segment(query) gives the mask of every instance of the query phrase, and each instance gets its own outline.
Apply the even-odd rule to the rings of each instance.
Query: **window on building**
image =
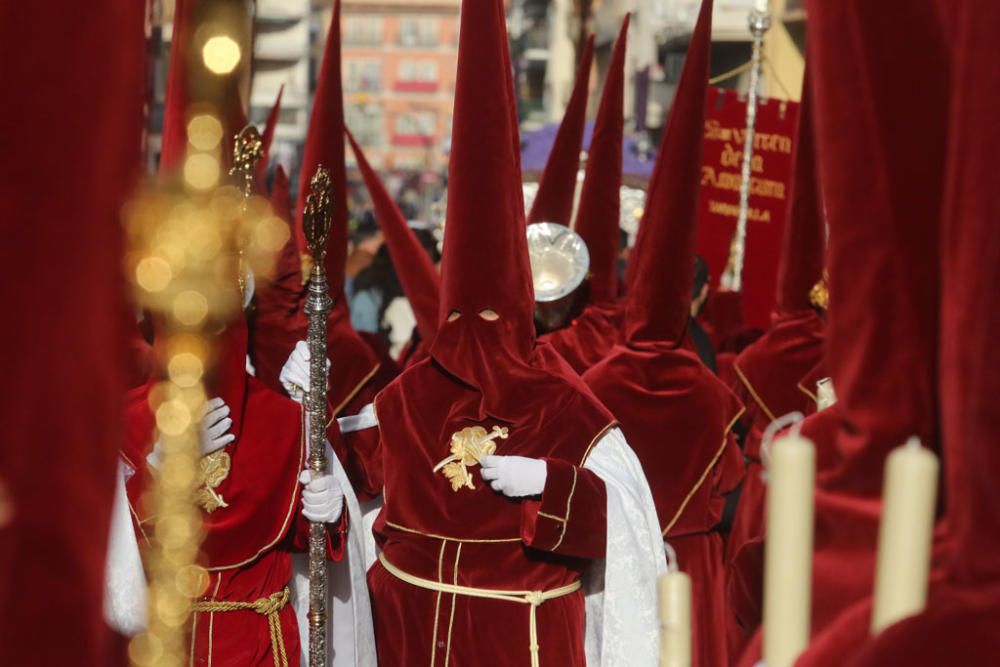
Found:
[[[346,92],[375,92],[382,89],[382,62],[375,60],[365,60],[351,59],[344,63],[345,69],[344,82]]]
[[[404,60],[400,62],[398,72],[398,80],[408,82],[435,82],[437,79],[437,64],[433,61],[418,61]]]
[[[428,47],[437,45],[439,28],[437,17],[403,17],[400,22],[399,44],[409,47]]]
[[[430,110],[423,112],[415,112],[401,113],[396,116],[395,123],[395,134],[400,135],[412,136],[433,137],[436,132],[436,114]]]
[[[360,105],[354,105],[346,104],[345,109],[345,123],[358,142],[364,147],[368,148],[381,146],[384,140],[383,111],[381,107],[372,104]]]
[[[344,43],[350,45],[378,45],[382,42],[383,22],[380,16],[370,16],[360,15],[345,17],[343,31]]]

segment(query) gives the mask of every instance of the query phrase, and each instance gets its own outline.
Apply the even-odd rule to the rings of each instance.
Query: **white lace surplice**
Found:
[[[586,602],[586,633],[585,644],[588,667],[657,667],[660,629],[657,611],[657,580],[667,569],[659,523],[651,493],[640,463],[619,429],[615,428],[602,438],[591,451],[583,467],[597,474],[605,483],[607,490],[607,546],[605,560],[593,562],[585,582]]]

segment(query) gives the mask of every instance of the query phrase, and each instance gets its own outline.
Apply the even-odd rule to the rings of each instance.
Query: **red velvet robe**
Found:
[[[606,490],[598,476],[581,467],[590,449],[613,424],[608,414],[592,410],[585,393],[567,403],[540,401],[534,416],[518,424],[491,418],[479,419],[481,394],[458,383],[430,359],[412,367],[380,393],[376,401],[380,436],[372,451],[358,458],[373,486],[383,479],[385,505],[374,528],[384,556],[393,566],[425,579],[481,588],[513,590],[549,590],[580,580],[589,559],[603,558],[606,533]],[[368,572],[380,665],[410,665],[489,664],[493,667],[521,667],[529,663],[529,606],[518,603],[440,593],[405,583],[378,563]],[[509,439],[497,439],[497,454],[542,457],[549,463],[545,492],[539,499],[510,499],[494,491],[481,479],[478,466],[469,466],[475,488],[455,490],[435,465],[449,455],[451,434],[478,424],[489,432],[495,425],[509,427]],[[540,665],[584,667],[584,599],[581,591],[544,602],[537,610]],[[417,410],[405,397],[416,391],[434,398],[435,408]],[[564,436],[587,432],[586,438]]]
[[[726,548],[727,589],[732,589],[732,563],[743,559],[740,553],[748,543],[755,542],[763,535],[766,490],[760,456],[760,448],[764,432],[774,419],[795,411],[808,415],[815,411],[815,396],[803,390],[801,380],[821,362],[823,322],[816,312],[811,310],[775,313],[772,319],[772,329],[740,353],[733,363],[733,392],[748,407],[742,418],[746,434],[743,451],[746,467],[746,474]],[[738,656],[750,634],[746,633],[748,618],[726,631],[730,638],[730,653]],[[750,615],[756,620],[760,612],[755,612]],[[750,630],[757,624],[750,620]],[[759,610],[760,600],[753,605]],[[757,557],[750,557],[752,563]]]
[[[622,312],[616,304],[601,305],[589,303],[580,315],[572,320],[567,326],[541,336],[540,340],[549,343],[577,373],[582,374],[606,357],[620,337]]]
[[[252,377],[247,377],[244,405],[231,405],[236,440],[225,448],[232,458],[230,474],[215,490],[229,505],[202,514],[206,534],[201,547],[203,564],[210,572],[209,584],[200,600],[252,602],[282,590],[292,579],[291,553],[308,549],[308,523],[301,514],[299,474],[305,466],[306,445],[302,436],[300,407],[288,399],[279,396]],[[249,610],[221,612],[195,612],[191,618],[194,665],[269,666],[275,664],[267,618]],[[145,529],[154,518],[148,515],[141,497],[153,479],[145,458],[153,445],[153,420],[147,405],[149,384],[130,393],[127,424],[128,446],[123,456],[136,472],[126,485],[141,547],[148,545]],[[279,613],[286,654],[290,665],[299,664],[300,642],[294,609],[289,603]],[[327,552],[328,558],[339,561],[343,555],[346,511],[338,525],[329,526]]]
[[[731,428],[743,410],[731,392],[705,367],[693,352],[663,346],[642,350],[616,345],[610,357],[587,372],[583,378],[602,402],[614,413],[641,463],[649,481],[665,540],[676,550],[679,567],[692,577],[693,664],[702,667],[725,667],[728,662],[723,630],[728,614],[723,583],[723,546],[720,534],[714,529],[722,519],[725,494],[738,486],[742,473],[742,462]]]

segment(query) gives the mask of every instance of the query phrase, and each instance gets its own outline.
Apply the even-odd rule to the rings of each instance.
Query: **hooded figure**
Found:
[[[551,344],[578,373],[583,373],[606,356],[619,337],[621,314],[616,302],[618,293],[617,262],[619,239],[620,192],[622,169],[624,70],[629,15],[625,17],[610,62],[594,126],[574,230],[585,241],[590,257],[590,270],[586,288],[586,302],[582,311],[566,326],[541,336],[541,340]]]
[[[569,227],[571,223],[580,157],[586,121],[589,82],[594,50],[594,36],[590,34],[581,53],[573,89],[544,168],[538,184],[538,189],[527,218],[528,224],[548,222]]]
[[[814,641],[797,665],[845,665],[847,655],[868,633],[866,612],[873,585],[886,455],[914,435],[929,448],[939,448],[937,364],[940,227],[949,101],[947,37],[935,2],[874,4],[853,0],[832,5],[818,1],[808,6],[817,30],[810,39],[810,77],[821,190],[829,222],[830,308],[826,316],[825,355],[839,402],[805,419],[801,432],[815,442],[818,454],[832,453],[832,458],[817,471],[811,620]],[[758,630],[738,664],[751,666],[760,655],[760,634]],[[887,31],[901,10],[909,16],[907,31]],[[840,634],[859,618],[858,635]],[[912,152],[920,144],[919,160]]]
[[[349,131],[347,136],[357,160],[358,167],[372,200],[376,219],[383,235],[405,295],[413,310],[416,321],[416,336],[411,339],[406,355],[406,365],[427,357],[426,347],[436,336],[440,285],[440,277],[428,254],[389,195],[376,172],[372,169],[363,152]]]
[[[815,388],[801,383],[805,377],[816,373],[823,353],[823,319],[811,302],[810,293],[823,276],[825,260],[825,226],[815,172],[815,156],[809,87],[806,80],[800,111],[796,147],[795,170],[780,267],[776,302],[770,330],[738,355],[732,367],[736,381],[733,391],[747,407],[741,430],[746,433],[743,452],[746,462],[746,474],[732,528],[727,543],[727,564],[731,566],[744,543],[760,536],[763,530],[765,486],[762,477],[760,450],[763,433],[774,419],[792,412],[808,415],[816,410]],[[759,606],[742,620],[742,628],[754,629],[759,621]],[[742,634],[748,638],[746,632],[734,632],[734,640]],[[761,573],[756,571],[754,578],[759,581]]]
[[[292,234],[300,261],[308,261],[302,219],[311,179],[321,165],[329,170],[332,184],[332,221],[325,261],[330,294],[334,302],[328,321],[328,349],[331,356],[328,397],[332,414],[336,415],[356,412],[356,408],[369,403],[378,388],[373,379],[380,368],[375,353],[358,335],[351,326],[347,303],[343,293],[348,232],[348,221],[343,110],[340,57],[340,0],[334,4],[304,150],[295,223]],[[254,322],[254,361],[258,376],[275,391],[284,392],[279,376],[282,366],[297,342],[305,339],[308,321],[303,309],[307,290],[300,280],[296,289],[289,270],[295,263],[281,262],[276,280],[278,293],[272,296],[278,303]],[[289,259],[290,249],[282,250],[282,258]],[[302,277],[307,275],[299,263]]]
[[[940,386],[942,427],[945,513],[943,522],[948,528],[946,553],[933,574],[925,611],[890,626],[861,646],[851,663],[860,667],[895,664],[919,667],[938,665],[986,665],[996,662],[996,630],[1000,625],[1000,568],[996,557],[1000,550],[1000,504],[997,499],[997,480],[1000,469],[997,442],[1000,422],[994,399],[1000,391],[999,320],[995,307],[1000,270],[1000,203],[989,166],[1000,147],[1000,135],[990,122],[997,100],[1000,48],[991,28],[1000,18],[995,2],[967,1],[948,6],[948,17],[953,20],[951,93],[940,97],[950,102],[949,137],[943,216],[941,294]]]
[[[341,426],[342,434],[372,432],[378,442],[363,462],[386,499],[374,527],[382,549],[378,562],[369,572],[380,664],[473,664],[487,656],[494,667],[614,665],[641,667],[657,665],[655,580],[665,567],[652,502],[638,463],[609,414],[553,349],[535,342],[532,291],[524,220],[512,76],[501,0],[469,0],[463,3],[439,315],[429,358],[409,367],[379,394],[374,406]]]
[[[294,576],[293,555],[308,548],[309,520],[327,523],[327,558],[339,562],[347,554],[360,565],[364,560],[360,535],[346,535],[348,512],[360,522],[360,512],[343,470],[332,456],[329,475],[315,476],[306,472],[306,444],[301,406],[270,389],[248,371],[248,328],[242,310],[229,322],[219,322],[213,348],[215,357],[204,379],[208,400],[198,428],[201,455],[194,501],[201,513],[203,539],[199,548],[199,563],[209,572],[205,594],[195,599],[189,628],[192,660],[197,663],[298,665],[306,620],[301,605],[302,591]],[[130,391],[127,397],[126,443],[121,453],[125,482],[122,503],[127,503],[140,549],[149,545],[148,529],[155,524],[148,492],[159,473],[162,448],[150,399],[162,376]],[[360,576],[350,581],[346,562],[335,570],[344,576],[343,586],[352,591],[350,615],[330,597],[328,605],[347,627],[369,631],[366,588]],[[222,113],[225,136],[231,137],[246,124],[236,95],[225,98],[230,107]],[[356,653],[353,648],[366,642],[355,639],[339,642],[337,666],[354,667],[365,663],[365,653]],[[198,1],[178,2],[176,34],[192,34]],[[185,91],[186,55],[175,50],[192,47],[183,39],[175,44],[171,62],[183,71],[170,73],[174,91]],[[138,560],[136,544],[118,540],[108,557],[112,567]],[[112,575],[107,591],[113,606],[120,605],[129,593]],[[186,105],[168,97],[168,124],[175,125],[174,114],[186,114]],[[253,281],[248,281],[242,304],[246,307],[253,297]],[[165,342],[160,336],[154,344],[163,353]],[[232,153],[222,153],[225,168]],[[257,611],[254,605],[272,610]],[[172,146],[182,143],[179,136]]]
[[[715,528],[722,518],[725,493],[737,487],[742,473],[739,451],[730,429],[743,410],[728,388],[705,367],[696,354],[683,346],[689,316],[703,124],[711,42],[712,1],[703,2],[659,150],[635,247],[626,301],[623,341],[613,348],[609,357],[584,373],[584,380],[616,416],[638,456],[649,481],[656,504],[662,538],[676,550],[679,567],[692,577],[693,664],[705,667],[728,666],[723,629],[727,617],[723,584],[723,542]]]

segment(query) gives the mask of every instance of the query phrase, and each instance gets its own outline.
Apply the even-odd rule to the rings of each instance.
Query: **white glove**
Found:
[[[292,399],[301,404],[304,400],[305,395],[309,390],[309,370],[310,354],[307,343],[299,340],[283,367],[279,375],[279,380]],[[326,374],[328,375],[332,363],[327,358],[326,363]]]
[[[547,476],[547,465],[545,461],[539,459],[517,456],[501,456],[492,455],[481,458],[481,477],[487,481],[494,490],[500,492],[509,497],[518,497],[539,495],[543,492]]]
[[[342,514],[344,499],[344,493],[338,481],[331,475],[324,475],[316,476],[309,468],[300,473],[299,482],[303,484],[302,499],[303,515],[312,522],[329,523],[337,522]]]
[[[232,426],[232,420],[229,416],[231,410],[219,396],[206,402],[202,409],[202,418],[198,426],[200,451],[203,456],[223,448],[235,440],[235,435],[228,432]],[[153,450],[147,457],[147,461],[153,468],[158,469],[162,461],[162,442],[158,440],[155,445]]]

